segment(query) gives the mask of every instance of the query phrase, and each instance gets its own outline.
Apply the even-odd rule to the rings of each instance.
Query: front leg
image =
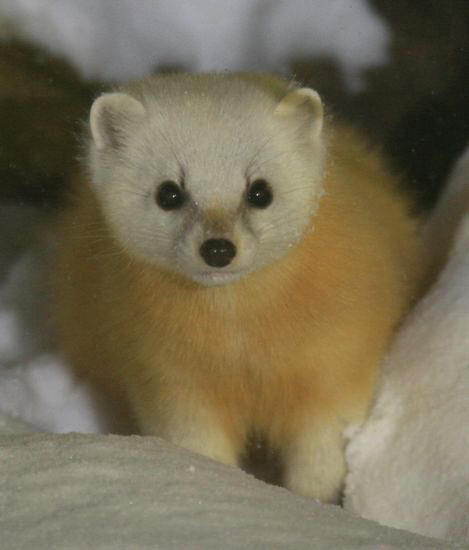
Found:
[[[285,467],[284,482],[286,487],[295,493],[314,498],[324,502],[335,503],[339,502],[345,471],[343,424],[335,419],[320,419],[316,417],[307,419],[300,426],[287,443],[284,449]]]
[[[133,399],[134,407],[141,432],[148,435],[155,435],[187,449],[228,465],[237,466],[244,442],[241,433],[228,424],[222,410],[218,410],[214,405],[209,402],[203,392],[179,386],[167,386],[149,391],[147,387],[144,395]]]

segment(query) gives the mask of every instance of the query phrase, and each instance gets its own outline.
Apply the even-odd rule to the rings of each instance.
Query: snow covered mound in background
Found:
[[[98,0],[0,0],[0,15],[8,20],[16,33],[45,47],[52,53],[65,56],[85,77],[119,81],[142,77],[157,67],[178,66],[191,71],[260,70],[288,72],[290,62],[297,57],[327,56],[336,60],[350,89],[354,92],[364,86],[363,73],[368,67],[386,62],[388,53],[389,31],[383,20],[376,15],[365,0],[272,0],[202,0],[195,2],[188,0]]]
[[[351,91],[358,91],[365,87],[364,71],[370,67],[382,64],[388,61],[388,48],[390,37],[390,32],[384,21],[375,14],[366,0],[351,1],[343,0],[324,0],[320,1],[302,0],[284,0],[276,2],[270,9],[269,14],[261,22],[261,40],[264,56],[264,61],[270,69],[288,72],[289,62],[296,58],[307,58],[313,56],[333,58],[338,64],[348,87]]]

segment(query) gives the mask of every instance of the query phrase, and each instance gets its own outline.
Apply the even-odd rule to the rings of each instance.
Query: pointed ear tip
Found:
[[[96,98],[91,107],[89,115],[89,122],[92,137],[98,149],[102,149],[114,141],[115,143],[116,130],[120,127],[133,124],[139,121],[145,112],[145,109],[142,103],[133,97],[127,94],[119,92],[113,93],[105,93]]]
[[[93,115],[98,114],[103,108],[107,107],[113,110],[118,110],[120,109],[130,111],[135,114],[144,113],[144,108],[140,101],[125,93],[119,92],[112,92],[110,93],[105,93],[97,97],[92,104],[90,112]]]
[[[311,88],[304,87],[306,88],[301,88],[297,90],[297,92],[304,96],[308,97],[315,100],[320,103],[322,103],[321,97],[317,91]]]
[[[308,107],[314,111],[316,115],[322,116],[323,106],[320,96],[316,91],[310,88],[305,87],[303,88],[297,88],[290,91],[278,104],[275,110],[276,114],[283,115],[287,115],[294,112],[298,109]]]
[[[97,110],[102,105],[115,102],[115,93],[109,93],[107,92],[100,95],[93,101],[91,109]],[[118,94],[121,95],[123,94]]]
[[[96,122],[99,118],[102,113],[104,108],[110,103],[109,96],[113,94],[102,94],[94,100],[91,106],[89,116],[90,121],[92,129]]]

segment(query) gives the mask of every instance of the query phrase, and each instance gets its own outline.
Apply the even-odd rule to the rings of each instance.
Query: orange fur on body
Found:
[[[91,190],[78,176],[76,201],[60,221],[59,255],[52,274],[57,295],[57,320],[66,353],[77,373],[91,380],[102,391],[128,408],[143,433],[158,435],[227,464],[238,464],[250,431],[262,433],[271,446],[280,450],[285,462],[284,484],[294,491],[325,500],[336,500],[344,473],[343,432],[348,424],[363,422],[371,399],[379,364],[393,331],[415,294],[421,260],[415,220],[409,218],[407,201],[397,192],[395,182],[386,174],[379,157],[367,149],[353,132],[337,127],[331,133],[325,173],[324,193],[308,230],[299,243],[278,261],[227,286],[207,288],[128,256],[114,241]],[[213,223],[221,223],[214,212]]]

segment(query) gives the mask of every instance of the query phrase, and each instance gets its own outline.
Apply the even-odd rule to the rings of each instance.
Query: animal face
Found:
[[[124,93],[105,94],[94,102],[90,117],[91,134],[90,161],[92,182],[105,216],[118,243],[130,254],[206,286],[227,284],[274,261],[288,251],[302,236],[317,205],[321,190],[322,158],[322,112],[320,100],[315,92],[305,89],[286,91],[284,98],[279,100],[251,82],[220,75],[193,77],[177,76],[159,77]]]

